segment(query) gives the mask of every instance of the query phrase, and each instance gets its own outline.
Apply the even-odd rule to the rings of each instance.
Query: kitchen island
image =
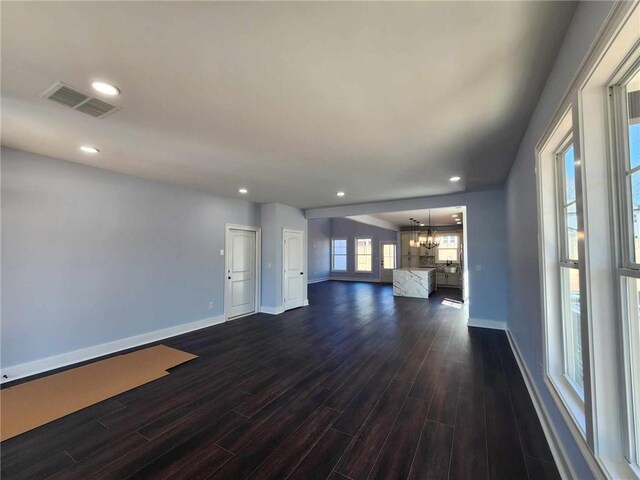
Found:
[[[398,268],[393,271],[393,295],[418,298],[429,298],[430,293],[436,289],[436,268],[406,267],[408,268]]]

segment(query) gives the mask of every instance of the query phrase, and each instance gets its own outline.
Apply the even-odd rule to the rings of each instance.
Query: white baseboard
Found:
[[[261,312],[259,313],[264,313],[274,315],[278,315],[283,313],[287,310],[283,307],[285,306],[273,307],[265,306],[261,306],[259,311]],[[309,304],[308,298],[303,301],[303,306],[308,306]]]
[[[562,444],[558,439],[557,433],[551,421],[550,422],[548,413],[544,405],[541,401],[536,387],[529,370],[523,359],[518,346],[510,331],[507,329],[506,334],[515,358],[525,382],[529,395],[532,400],[535,409],[551,451],[561,477],[564,480],[569,480],[578,478],[570,462]]]
[[[336,281],[362,282],[376,283],[380,283],[380,280],[376,278],[372,278],[344,277],[330,277],[329,280]]]
[[[307,283],[310,284],[318,283],[327,281],[331,278],[327,277],[325,277],[321,278],[307,281],[309,282]]]
[[[98,345],[53,356],[17,365],[7,367],[0,370],[0,383],[4,383],[78,363],[161,340],[224,322],[224,316],[220,315],[196,321],[121,339]]]
[[[506,322],[497,320],[485,319],[476,318],[470,317],[468,320],[468,326],[475,327],[494,329],[501,330],[506,330]]]
[[[283,313],[284,313],[285,310],[283,306],[277,307],[261,306],[260,308],[260,312],[269,314],[273,315],[277,315]]]

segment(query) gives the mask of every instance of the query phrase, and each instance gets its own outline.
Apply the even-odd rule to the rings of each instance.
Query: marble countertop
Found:
[[[436,270],[436,268],[434,267],[405,267],[401,268],[397,268],[394,270],[409,271],[425,271]]]
[[[393,295],[420,298],[428,298],[431,291],[435,289],[435,284],[436,268],[414,267],[405,267],[393,270]]]

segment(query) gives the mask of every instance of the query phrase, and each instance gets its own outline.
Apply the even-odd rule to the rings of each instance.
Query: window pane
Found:
[[[339,271],[347,271],[347,260],[346,256],[347,252],[347,239],[332,239],[332,270]]]
[[[372,270],[372,265],[371,250],[372,240],[369,238],[360,238],[356,240],[356,271],[366,271],[368,272]]]
[[[457,250],[455,249],[447,249],[439,248],[437,254],[437,260],[440,262],[444,262],[449,261],[456,262],[458,261],[457,254]]]
[[[630,164],[631,170],[639,165],[640,165],[640,118],[636,118],[635,121],[639,123],[629,125],[630,158]]]
[[[583,386],[582,350],[581,337],[580,302],[581,298],[579,280],[579,271],[573,268],[561,267],[563,293],[562,291],[564,339],[565,361],[565,373],[573,382],[576,386],[578,391],[582,394]]]
[[[371,239],[358,239],[357,242],[357,253],[360,254],[371,254]]]
[[[571,203],[565,210],[566,220],[567,250],[568,259],[578,261],[578,235],[577,214],[576,203]]]
[[[575,171],[574,152],[574,148],[572,144],[564,155],[565,186],[565,204],[575,201],[576,197],[576,186]]]
[[[396,245],[390,244],[384,244],[383,247],[383,269],[394,269],[396,265]]]
[[[632,242],[633,258],[636,263],[640,263],[640,170],[630,176],[631,190],[631,198],[632,202],[631,206],[632,212],[633,232],[632,230],[633,237]]]
[[[347,242],[346,240],[342,239],[336,239],[338,240],[333,240],[334,244],[334,250],[333,250],[335,254],[346,254]]]
[[[371,271],[371,256],[365,255],[359,255],[357,261],[357,270],[360,271]]]
[[[630,162],[630,170],[640,165],[640,73],[639,71],[627,86],[627,94],[629,138]]]
[[[636,463],[640,457],[640,280],[633,278],[624,278],[623,280],[626,284],[626,293],[627,327],[629,334],[630,358],[625,359],[630,366],[631,380],[631,412],[635,422],[632,426],[634,436],[636,440]]]

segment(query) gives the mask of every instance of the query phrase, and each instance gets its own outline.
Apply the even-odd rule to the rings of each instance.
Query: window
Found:
[[[436,261],[440,263],[448,262],[459,263],[459,238],[458,234],[449,234],[447,235],[441,234],[437,236],[437,241],[439,241],[439,245],[437,249],[437,257]]]
[[[356,245],[355,268],[355,272],[372,272],[372,238],[356,238]]]
[[[332,251],[331,259],[332,263],[331,270],[335,272],[347,271],[347,239],[332,239],[331,247]]]
[[[618,173],[618,194],[620,201],[618,260],[617,272],[620,296],[624,337],[626,338],[624,356],[626,384],[626,415],[628,419],[627,458],[630,463],[640,466],[640,228],[640,69],[636,68],[628,80],[613,88],[614,116],[612,123],[616,129],[615,167]]]
[[[382,263],[383,269],[396,269],[396,244],[383,244],[383,259]]]
[[[584,387],[582,361],[581,318],[580,270],[578,250],[578,230],[576,180],[576,171],[573,142],[569,138],[556,154],[557,188],[558,201],[559,251],[560,283],[561,290],[564,360],[564,372],[578,392],[582,397]]]
[[[585,363],[588,359],[588,349],[584,349],[583,340],[584,325],[588,320],[583,289],[586,274],[581,230],[583,223],[582,171],[574,142],[575,138],[573,124],[574,106],[568,105],[566,110],[542,145],[538,145],[537,164],[537,175],[539,198],[541,273],[543,300],[545,354],[543,367],[545,374],[545,383],[577,441],[584,442],[588,434],[587,416],[585,410]]]
[[[544,384],[590,469],[592,478],[640,479],[640,142],[640,29],[640,3],[619,2],[617,11],[608,19],[561,101],[559,108],[535,147],[538,202],[538,245],[544,351],[542,362]],[[562,478],[572,478],[570,468],[563,468]]]

